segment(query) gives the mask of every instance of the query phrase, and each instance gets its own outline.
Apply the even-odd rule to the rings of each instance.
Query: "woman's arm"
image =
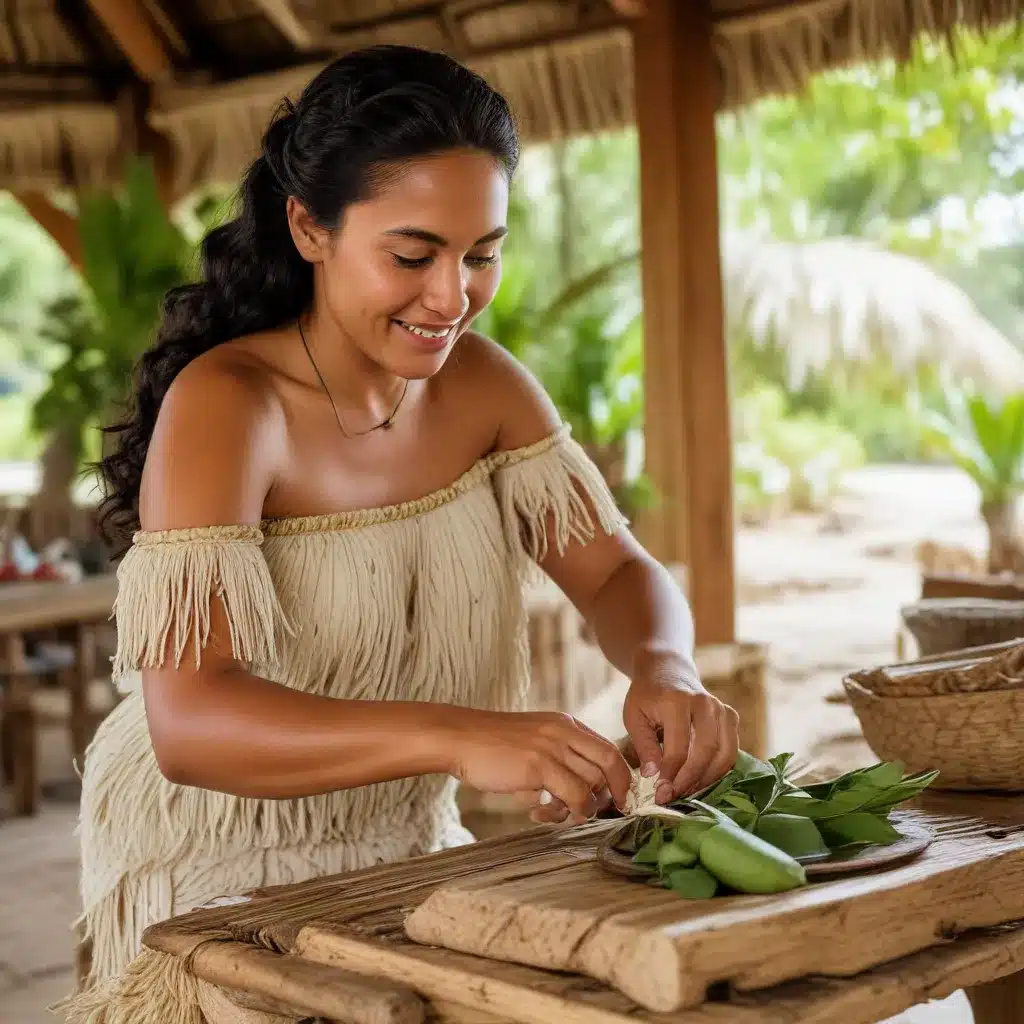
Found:
[[[665,784],[658,791],[662,803],[717,779],[734,764],[737,748],[737,714],[703,689],[694,661],[692,619],[688,603],[668,570],[655,560],[625,528],[610,534],[601,531],[591,498],[582,492],[597,533],[586,544],[571,540],[563,552],[550,544],[539,564],[562,589],[591,626],[606,658],[633,681],[624,706],[624,722],[646,775],[659,772]],[[488,356],[492,364],[503,417],[497,445],[504,450],[527,446],[557,430],[562,421],[549,397],[528,372],[504,352],[492,351]]]
[[[196,667],[196,653],[191,642],[178,662],[168,657],[161,667],[142,670],[147,717],[158,764],[170,780],[250,797],[294,797],[446,769],[424,726],[424,709],[415,705],[333,700],[292,689],[254,675],[232,657],[228,617],[222,601],[211,597],[209,640]],[[203,360],[186,368],[167,394],[148,454],[141,499],[141,524],[146,532],[212,525],[259,524],[265,499],[283,454],[283,426],[280,410],[258,381]]]
[[[197,665],[195,647],[186,647],[179,659],[165,654],[162,666],[142,670],[148,723],[157,760],[164,774],[174,782],[258,798],[298,797],[429,773],[452,773],[491,791],[549,788],[584,816],[591,810],[593,782],[565,765],[586,760],[623,800],[629,772],[613,748],[554,716],[511,716],[435,704],[341,700],[301,692],[255,675],[233,657],[228,616],[222,601],[211,597],[209,637]],[[280,409],[258,382],[201,361],[185,369],[166,397],[147,459],[141,507],[142,527],[147,531],[218,525],[256,525],[284,453],[284,430]]]

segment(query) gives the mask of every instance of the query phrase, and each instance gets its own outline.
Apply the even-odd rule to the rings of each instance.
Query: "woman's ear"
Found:
[[[329,241],[329,232],[319,225],[303,205],[293,196],[288,196],[286,203],[286,213],[292,238],[299,253],[307,262],[314,263],[322,262],[326,258]]]

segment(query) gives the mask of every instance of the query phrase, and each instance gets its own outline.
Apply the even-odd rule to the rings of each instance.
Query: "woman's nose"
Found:
[[[438,263],[432,270],[423,297],[424,306],[445,320],[454,321],[462,317],[468,309],[467,278],[461,265],[448,266]]]

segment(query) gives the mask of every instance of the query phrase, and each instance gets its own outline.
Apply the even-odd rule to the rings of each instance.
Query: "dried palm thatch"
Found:
[[[882,357],[904,372],[934,363],[1003,391],[1024,389],[1024,354],[982,315],[960,288],[918,260],[858,240],[840,239],[806,243],[759,241],[737,235],[725,238],[723,268],[730,323],[749,332],[756,343],[777,343],[786,355],[792,383],[799,385],[811,371],[820,372],[835,360],[866,361]]]
[[[617,29],[467,63],[505,94],[515,110],[521,132],[527,141],[550,139],[582,131],[614,130],[631,124],[633,113],[631,51],[628,30]],[[272,113],[284,96],[295,98],[310,78],[324,65],[316,64],[251,78],[216,88],[192,87],[161,92],[161,108],[151,111],[149,123],[172,140],[176,152],[177,191],[183,191],[205,180],[233,180],[259,150],[260,137]]]
[[[1020,19],[1024,13],[1022,0],[797,0],[793,2],[769,5],[716,3],[715,8],[740,7],[732,13],[722,12],[716,19],[716,46],[724,81],[723,106],[736,107],[768,95],[800,92],[814,75],[834,67],[859,64],[886,58],[904,61],[910,57],[914,41],[923,34],[948,39],[958,26],[987,32]]]
[[[60,188],[71,181],[83,187],[97,186],[108,181],[115,172],[120,127],[115,109],[94,104],[63,104],[0,113],[0,183],[11,190],[26,189]]]
[[[134,8],[165,57],[172,74],[156,88],[150,123],[170,136],[182,164],[177,170],[180,188],[234,176],[256,149],[259,132],[277,101],[299,90],[329,56],[377,42],[411,43],[452,52],[478,70],[510,97],[527,139],[539,140],[622,127],[633,120],[633,70],[628,11],[642,9],[643,0],[348,0],[210,0],[201,4],[177,5],[167,0],[144,0]],[[91,126],[109,108],[96,103],[97,90],[109,95],[132,80],[137,71],[122,43],[93,15],[69,17],[70,10],[98,6],[35,0],[12,7],[0,26],[0,109],[31,111],[39,125],[35,134],[12,114],[0,118],[0,187],[90,184],[97,169],[114,162],[118,144],[108,130],[75,132],[69,120],[80,117]],[[812,75],[829,67],[886,57],[905,58],[920,32],[944,36],[957,24],[987,29],[1021,17],[1024,0],[709,0],[722,79],[721,104],[727,107],[748,103],[767,94],[800,90]],[[203,53],[217,55],[214,65],[199,59]],[[48,108],[65,103],[59,117]],[[54,135],[72,136],[57,146]],[[69,85],[73,73],[83,84]]]

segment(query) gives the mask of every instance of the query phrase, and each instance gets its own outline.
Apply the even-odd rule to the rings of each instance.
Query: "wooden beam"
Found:
[[[645,16],[648,12],[648,7],[647,0],[607,0],[608,4],[617,15],[627,18],[633,18]]]
[[[134,82],[122,88],[118,95],[116,103],[120,123],[119,158],[122,170],[134,156],[148,156],[152,162],[158,195],[165,209],[170,211],[178,197],[175,191],[175,181],[173,147],[168,137],[156,131],[149,123],[147,117],[150,90],[142,83]]]
[[[729,396],[720,255],[715,119],[719,85],[713,46],[709,0],[647,0],[647,15],[633,22],[635,92],[641,175],[646,412],[645,447],[647,468],[661,501],[648,515],[641,532],[653,554],[664,562],[686,564],[698,644],[725,643],[735,640],[734,550]]]
[[[45,193],[36,191],[15,192],[15,198],[37,222],[57,243],[66,255],[73,267],[80,271],[82,267],[82,251],[77,219],[54,204]]]
[[[89,6],[132,66],[139,78],[148,83],[167,82],[173,76],[173,65],[165,44],[136,0],[87,0]]]
[[[289,0],[253,0],[254,4],[285,38],[298,50],[308,50],[312,48],[315,41],[312,35],[305,25],[298,19],[291,7]]]

